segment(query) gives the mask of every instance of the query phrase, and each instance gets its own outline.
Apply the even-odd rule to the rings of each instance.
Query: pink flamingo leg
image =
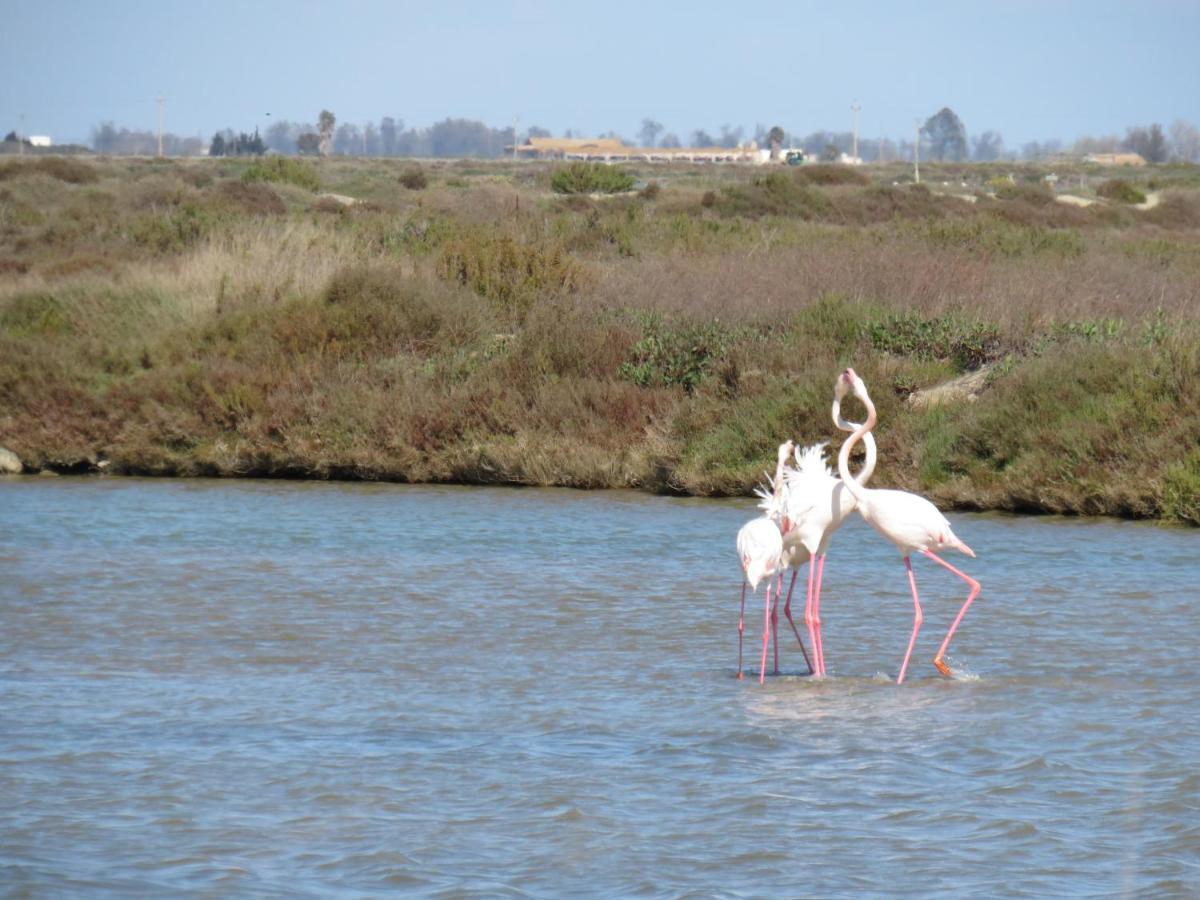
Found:
[[[934,659],[934,664],[942,674],[948,677],[952,675],[951,669],[944,661],[943,657],[949,645],[952,636],[962,620],[968,608],[981,589],[980,583],[940,558],[930,551],[926,550],[922,552],[930,558],[967,582],[970,587],[970,592],[949,630]]]
[[[905,555],[904,562],[907,570],[913,597],[915,612],[913,630],[897,681],[898,685],[903,682],[910,657],[914,647],[923,618],[913,571],[909,557]]]
[[[806,602],[804,618],[810,637],[810,642],[814,648],[814,657],[816,661],[815,674],[820,675],[821,671],[820,657],[817,650],[818,642],[813,604],[815,589],[815,574],[816,560],[814,556],[809,559]]]
[[[816,672],[813,663],[810,659],[790,612],[790,603],[798,572],[794,568],[784,609],[785,616],[795,635],[809,670],[810,675]]]
[[[818,559],[813,605],[813,610],[816,639],[816,644],[814,651],[817,661],[818,672],[822,676],[826,675],[825,660],[823,650],[823,640],[821,627],[820,608],[821,591],[825,554],[821,554]]]
[[[744,620],[744,612],[747,583],[743,580],[742,585],[738,624],[739,644],[737,677],[740,681],[743,677],[743,646]]]
[[[771,585],[774,579],[767,579],[765,590],[764,619],[762,643],[762,652],[760,670],[760,684],[764,683],[765,679],[766,660],[770,630],[771,592]]]
[[[778,615],[778,598],[782,591],[782,586],[783,578],[782,573],[779,573],[775,601],[772,605],[771,610],[771,625],[774,653],[774,664],[773,675],[779,675],[779,660],[778,637],[777,623]]]

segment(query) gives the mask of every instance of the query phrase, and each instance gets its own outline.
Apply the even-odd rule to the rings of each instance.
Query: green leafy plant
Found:
[[[636,181],[633,177],[619,168],[600,163],[575,162],[556,170],[550,178],[551,187],[555,192],[565,194],[617,193],[630,190]]]
[[[254,161],[242,175],[242,180],[247,183],[262,181],[292,184],[315,193],[320,187],[319,178],[315,170],[309,165],[301,161],[282,156],[273,156]]]

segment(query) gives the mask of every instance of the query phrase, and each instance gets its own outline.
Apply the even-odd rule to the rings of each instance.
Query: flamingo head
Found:
[[[778,447],[778,464],[781,468],[792,455],[795,449],[795,443],[793,439],[788,439]]]
[[[835,399],[840,402],[851,391],[861,399],[866,393],[866,386],[860,376],[851,368],[846,368],[838,377],[835,387]]]

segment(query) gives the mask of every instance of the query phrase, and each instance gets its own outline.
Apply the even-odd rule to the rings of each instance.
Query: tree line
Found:
[[[377,122],[339,122],[332,111],[322,110],[315,123],[278,120],[249,132],[222,129],[209,139],[163,134],[163,153],[174,156],[202,155],[206,148],[210,155],[260,155],[266,152],[307,155],[497,158],[511,152],[514,140],[552,136],[550,131],[533,124],[520,132],[513,127],[493,128],[478,120],[450,117],[425,128],[407,127],[402,119],[385,115]],[[1200,131],[1190,123],[1178,119],[1167,129],[1158,123],[1128,127],[1124,135],[1083,136],[1068,145],[1057,139],[1027,142],[1018,147],[1007,146],[1001,133],[991,129],[970,136],[960,118],[947,106],[926,119],[919,133],[921,159],[944,161],[1038,160],[1067,152],[1078,154],[1134,151],[1153,164],[1172,160],[1200,162]],[[688,146],[733,148],[754,140],[759,147],[799,148],[816,158],[835,159],[854,150],[852,132],[819,130],[805,134],[759,123],[752,131],[725,123],[715,129],[698,128],[686,135]],[[105,122],[92,130],[92,148],[101,153],[151,155],[157,152],[158,138],[155,132],[131,130]],[[913,157],[915,134],[912,138],[858,137],[858,156],[866,162],[905,160]],[[598,136],[616,138],[631,146],[670,148],[684,146],[684,141],[653,118],[646,117],[632,140],[612,131]],[[562,137],[581,136],[567,130]]]

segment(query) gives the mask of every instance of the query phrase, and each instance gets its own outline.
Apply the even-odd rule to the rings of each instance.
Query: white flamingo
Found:
[[[790,522],[770,513],[781,508],[781,494],[785,478],[786,465],[795,448],[794,442],[789,439],[778,447],[776,474],[771,481],[773,492],[758,491],[769,513],[746,524],[739,532],[737,539],[738,554],[746,578],[743,582],[738,626],[739,636],[738,678],[742,678],[742,644],[744,629],[744,612],[746,581],[750,582],[752,590],[756,591],[758,583],[765,577],[779,575],[782,582],[783,560],[783,535],[790,526]],[[766,647],[769,633],[774,637],[774,671],[778,672],[777,601],[782,585],[776,590],[776,602],[770,602],[771,584],[767,584],[765,597],[763,644],[763,655],[760,670],[760,684],[765,678]],[[796,636],[810,673],[815,670],[790,614],[790,609],[785,609],[785,614]]]
[[[824,460],[825,442],[795,451],[797,468],[784,471],[785,484],[782,494],[781,510],[783,520],[788,526],[784,533],[784,563],[793,573],[785,605],[785,614],[790,622],[790,603],[799,569],[807,560],[809,566],[804,617],[814,651],[817,675],[825,676],[825,671],[820,615],[820,595],[825,557],[833,535],[855,509],[857,501],[840,478],[834,476]],[[864,486],[875,470],[877,455],[873,434],[867,433],[864,438],[866,457],[864,466],[855,483]],[[851,432],[860,426],[846,421],[840,414],[840,400],[835,392],[831,413],[835,426]]]
[[[855,429],[843,444],[838,457],[838,465],[843,481],[857,500],[857,508],[867,522],[900,550],[907,571],[914,604],[914,625],[897,682],[902,684],[923,617],[910,558],[912,551],[918,551],[964,580],[970,587],[969,595],[952,624],[933,661],[937,669],[947,677],[953,673],[943,659],[950,640],[970,605],[980,591],[980,583],[940,558],[932,551],[950,547],[973,557],[975,553],[953,533],[949,522],[931,502],[915,494],[898,490],[871,489],[861,486],[849,477],[848,460],[853,445],[869,433],[876,423],[876,411],[862,379],[849,367],[840,376],[836,392],[839,402],[850,389],[865,405],[868,413],[866,421]]]

